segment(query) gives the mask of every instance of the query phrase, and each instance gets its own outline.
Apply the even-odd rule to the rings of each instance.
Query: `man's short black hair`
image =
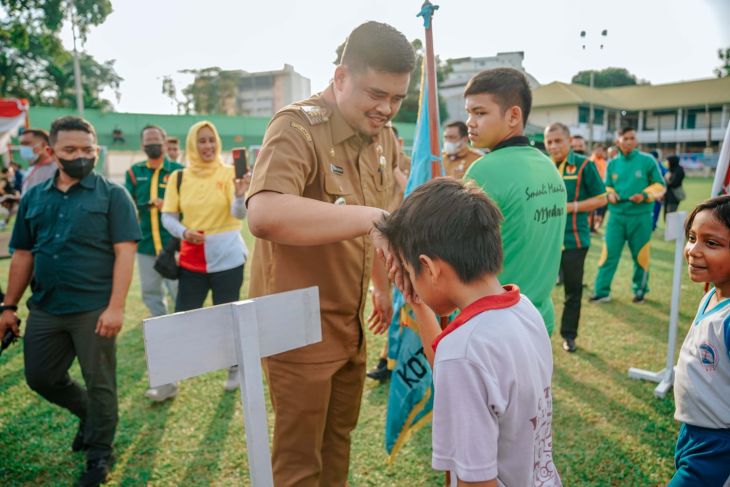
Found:
[[[574,135],[571,137],[574,139],[582,140],[586,140],[585,139],[582,135],[578,134]]]
[[[179,144],[179,138],[174,136],[168,136],[166,140],[167,143],[172,143],[180,145]]]
[[[65,116],[57,119],[52,123],[49,138],[51,146],[56,142],[58,133],[62,131],[81,131],[92,135],[95,141],[97,140],[96,133],[93,127],[89,122],[82,118],[77,116]]]
[[[421,270],[420,255],[425,255],[432,259],[441,259],[452,267],[462,282],[469,283],[486,274],[497,274],[501,269],[503,257],[500,229],[500,224],[503,218],[498,208],[480,188],[471,183],[466,184],[453,178],[437,178],[422,185],[407,197],[396,211],[376,224],[377,228],[388,240],[392,249],[411,265],[418,275]]]
[[[47,144],[45,145],[50,145],[50,140],[48,132],[42,129],[33,128],[30,128],[23,130],[21,135],[30,134],[35,137],[43,140]]]
[[[563,132],[566,136],[571,137],[570,131],[568,127],[564,124],[560,122],[555,122],[551,123],[546,127],[545,132],[553,132],[551,131],[559,130]],[[581,137],[577,135],[573,137],[576,138]]]
[[[446,128],[454,127],[458,128],[459,134],[461,138],[467,137],[468,135],[468,129],[465,123],[461,121],[454,121],[447,124]]]
[[[464,96],[483,94],[492,95],[504,114],[510,108],[514,106],[520,107],[523,117],[523,126],[525,126],[531,110],[532,94],[525,75],[519,70],[512,68],[496,68],[483,71],[472,77],[465,87]]]
[[[712,215],[723,224],[726,228],[730,230],[730,195],[722,195],[706,200],[696,206],[687,219],[685,223],[685,237],[688,238],[694,219],[699,212],[706,210],[711,211]]]
[[[415,55],[411,45],[403,34],[390,25],[373,21],[369,21],[355,28],[348,37],[342,54],[341,63],[356,72],[362,72],[369,68],[378,71],[390,73],[411,73],[415,66]]]
[[[152,129],[158,130],[162,136],[163,140],[163,141],[167,138],[167,134],[165,130],[161,127],[157,125],[151,124],[147,124],[149,125],[144,126],[140,133],[140,138],[143,138],[143,135],[145,131]]]
[[[637,130],[633,127],[629,126],[623,126],[619,131],[619,135],[622,136],[626,134],[628,132]]]

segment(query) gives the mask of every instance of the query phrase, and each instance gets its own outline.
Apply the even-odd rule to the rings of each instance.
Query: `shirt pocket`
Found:
[[[72,238],[86,241],[91,238],[96,241],[107,240],[109,231],[108,224],[108,200],[98,200],[96,201],[86,201],[79,204],[73,217],[72,226]]]
[[[47,238],[51,231],[52,225],[50,219],[44,219],[43,209],[50,209],[46,206],[38,203],[29,207],[24,217],[27,223],[27,226],[30,230],[30,237],[36,244],[40,241]]]
[[[324,188],[326,193],[325,197],[325,201],[335,204],[357,204],[354,198],[354,193],[351,186],[351,183],[342,176],[326,175]]]

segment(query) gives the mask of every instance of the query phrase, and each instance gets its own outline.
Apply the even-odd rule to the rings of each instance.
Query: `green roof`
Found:
[[[211,115],[166,115],[135,113],[105,112],[95,109],[85,109],[84,117],[96,128],[99,144],[107,147],[111,150],[138,150],[140,145],[139,135],[143,127],[150,124],[158,125],[165,129],[168,135],[178,137],[184,147],[188,129],[195,123],[202,120],[210,120],[219,131],[224,151],[239,146],[261,145],[270,117]],[[64,108],[30,106],[30,125],[35,128],[49,129],[53,120],[62,116],[78,114],[74,109]],[[406,145],[411,145],[416,125],[397,123],[400,136],[404,138]],[[116,129],[122,130],[124,142],[113,142],[112,132]]]
[[[611,88],[590,88],[584,85],[562,83],[557,81],[539,87],[533,91],[533,108],[559,106],[587,105],[591,103],[602,107],[623,110],[655,110],[730,104],[730,77],[726,77],[655,85],[640,85]]]

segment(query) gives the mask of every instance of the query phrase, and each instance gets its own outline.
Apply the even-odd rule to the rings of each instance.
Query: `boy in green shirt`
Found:
[[[550,334],[554,327],[554,312],[550,294],[558,275],[566,218],[566,188],[560,175],[551,160],[531,145],[523,133],[531,107],[532,96],[526,78],[520,71],[510,68],[498,68],[484,71],[474,76],[466,85],[465,96],[469,137],[475,148],[489,148],[490,152],[475,162],[465,174],[464,179],[475,181],[498,206],[504,217],[501,233],[504,250],[503,270],[499,277],[500,282],[516,283],[541,313]]]
[[[624,244],[628,242],[634,263],[634,271],[632,279],[633,303],[642,303],[648,290],[650,245],[652,230],[652,212],[655,200],[663,195],[666,189],[656,161],[648,154],[636,151],[637,143],[635,129],[626,126],[619,133],[619,154],[609,162],[606,173],[605,183],[607,188],[610,217],[607,224],[603,247],[591,302],[610,302],[611,283],[616,270]]]
[[[606,205],[606,190],[604,184],[594,163],[571,149],[571,139],[568,127],[558,122],[547,126],[544,135],[545,146],[563,179],[567,190],[567,215],[561,264],[565,296],[565,300],[561,323],[560,333],[563,338],[563,349],[568,352],[575,352],[582,298],[584,265],[590,242],[590,228],[588,218],[589,212]]]

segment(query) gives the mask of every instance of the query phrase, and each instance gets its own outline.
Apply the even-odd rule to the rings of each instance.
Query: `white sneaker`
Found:
[[[173,383],[172,384],[168,384],[155,388],[151,388],[146,391],[144,395],[148,398],[155,402],[162,402],[168,399],[172,398],[176,396],[178,392],[178,388],[177,384]]]
[[[238,366],[234,366],[228,369],[228,377],[224,384],[224,391],[233,391],[239,388],[238,371]]]

